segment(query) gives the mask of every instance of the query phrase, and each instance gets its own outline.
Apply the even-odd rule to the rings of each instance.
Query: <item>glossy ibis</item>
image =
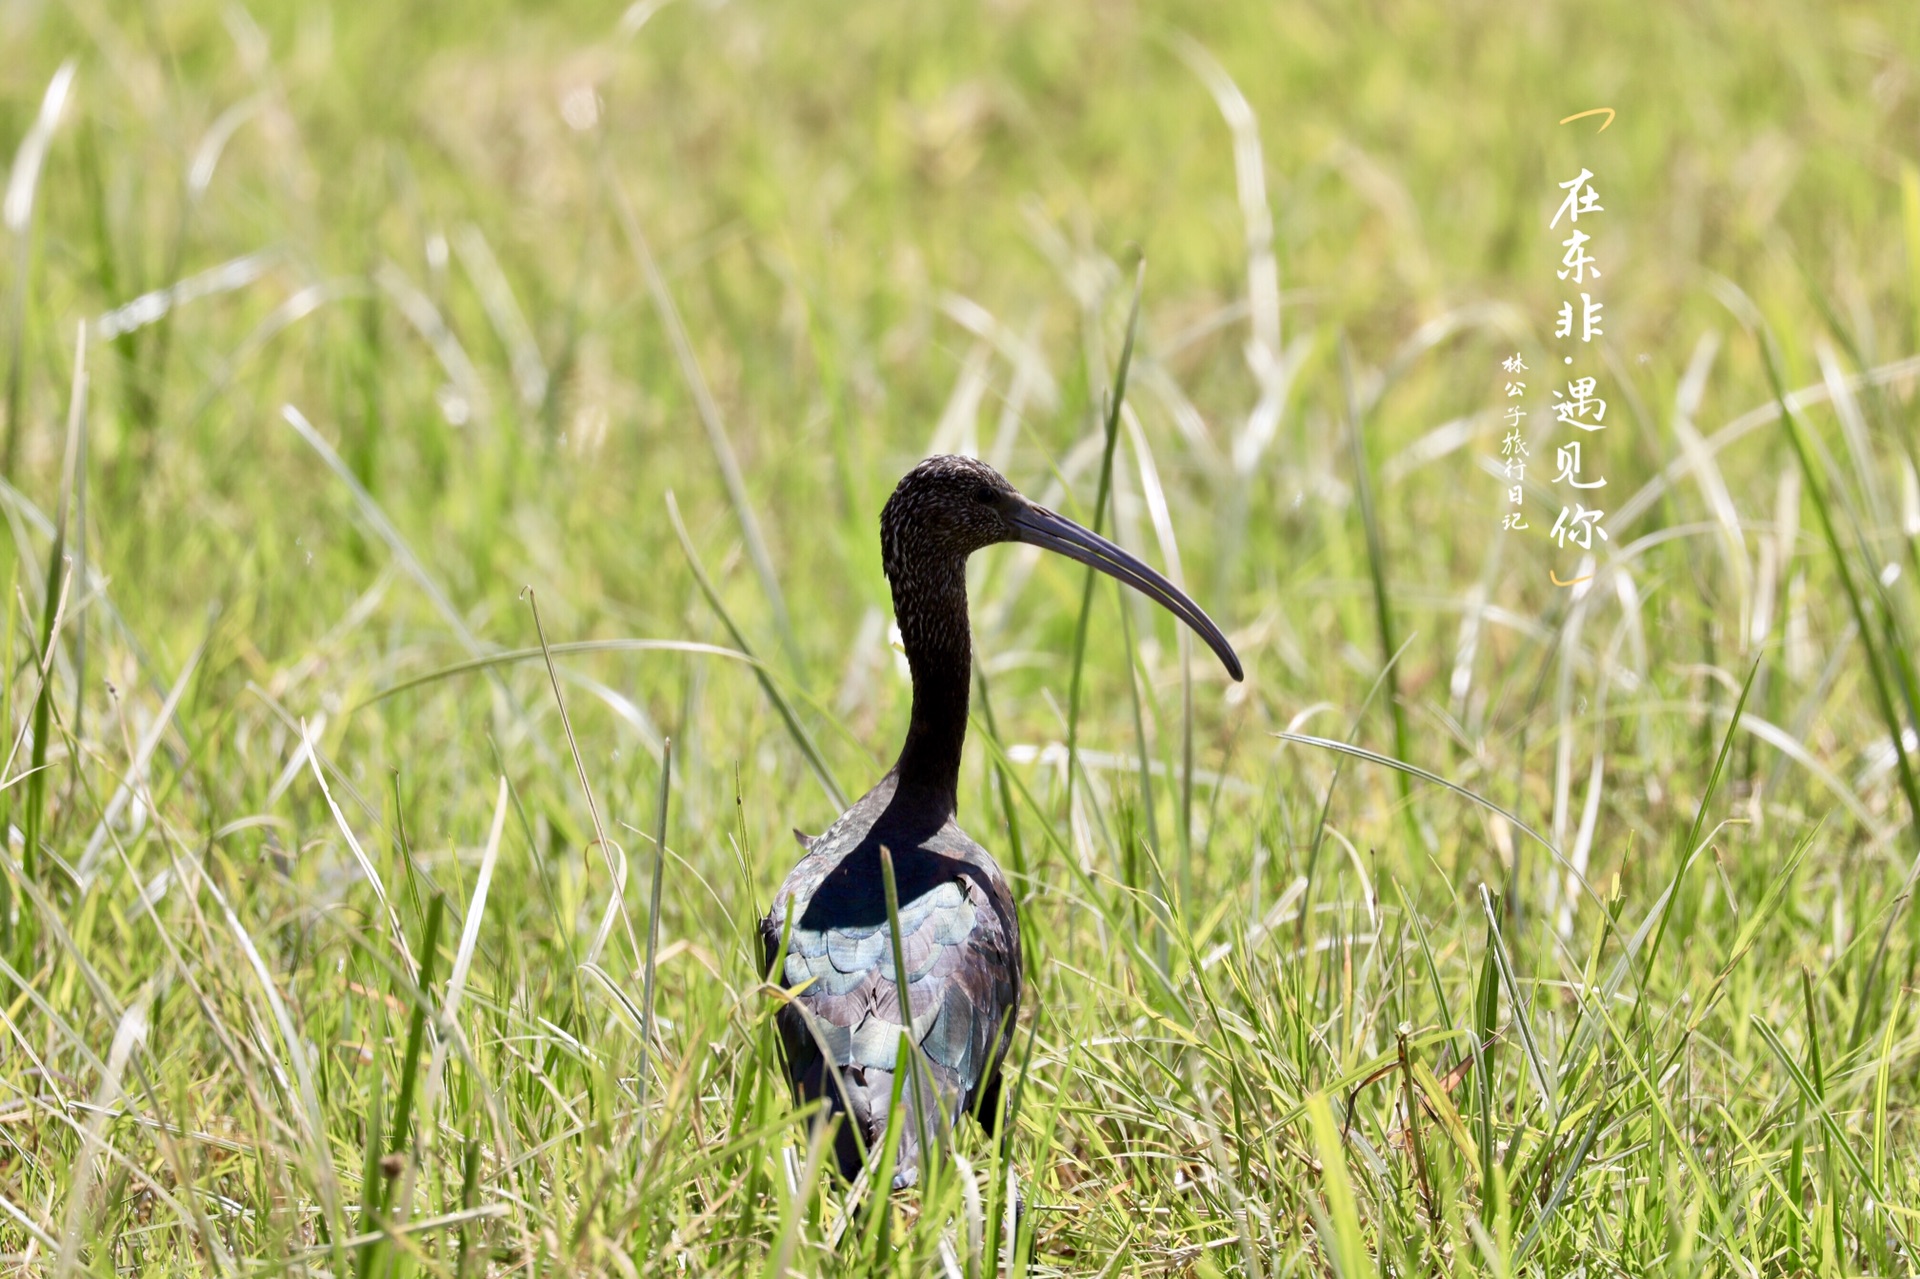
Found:
[[[956,825],[956,786],[967,722],[972,661],[964,564],[972,552],[996,543],[1023,542],[1053,550],[1110,575],[1160,603],[1204,637],[1236,681],[1242,666],[1220,629],[1185,594],[1121,547],[1024,498],[994,469],[976,460],[945,455],[925,460],[903,477],[880,515],[881,553],[912,678],[911,718],[904,746],[893,768],[818,838],[796,833],[807,853],[784,881],[761,928],[767,977],[801,991],[777,1015],[787,1071],[798,1100],[825,1098],[830,1111],[844,1114],[835,1155],[849,1180],[861,1167],[861,1143],[875,1151],[886,1130],[903,1024],[880,860],[885,847],[894,866],[913,1041],[925,1055],[921,1089],[904,1086],[895,1187],[915,1181],[921,1145],[968,1111],[992,1128],[1003,1059],[1018,1010],[1022,980],[1018,919],[1006,881],[994,858]],[[780,974],[772,972],[784,937],[787,950]]]

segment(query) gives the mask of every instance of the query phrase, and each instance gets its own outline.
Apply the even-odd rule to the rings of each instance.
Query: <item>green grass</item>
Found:
[[[0,227],[5,776],[0,781],[0,1255],[23,1274],[507,1274],[1897,1274],[1920,1270],[1920,1038],[1915,636],[1920,633],[1920,8],[1720,2],[1673,6],[720,4],[240,7],[190,0],[146,6],[0,4],[0,160],[44,150]],[[1002,1145],[965,1126],[912,1192],[860,1201],[781,1082],[753,923],[798,848],[891,760],[907,708],[877,553],[876,512],[900,471],[933,448],[978,450],[1031,495],[1105,528],[1181,580],[1232,635],[1250,674],[1237,688],[1152,606],[1010,547],[978,556],[973,601],[980,681],[960,819],[1016,876],[1028,969]],[[1498,534],[1501,358],[1550,371],[1556,182],[1594,171],[1608,334],[1594,360],[1612,426],[1592,447],[1612,531],[1582,587],[1552,587],[1547,485],[1530,497],[1531,535]]]

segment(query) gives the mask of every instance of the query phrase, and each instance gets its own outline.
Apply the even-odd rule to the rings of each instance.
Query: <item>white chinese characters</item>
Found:
[[[1560,244],[1565,251],[1557,277],[1578,286],[1599,279],[1603,273],[1588,247],[1593,237],[1576,226],[1582,217],[1606,212],[1590,170],[1583,167],[1575,178],[1558,184],[1565,194],[1548,227],[1557,229],[1564,217],[1572,234]],[[1576,375],[1552,392],[1555,425],[1590,436],[1606,429],[1606,400],[1599,396],[1596,377]],[[1577,495],[1571,505],[1563,505],[1548,536],[1563,550],[1569,545],[1591,551],[1594,539],[1607,540],[1603,509],[1587,508]],[[1602,326],[1604,305],[1589,292],[1581,290],[1577,307],[1571,299],[1560,304],[1554,338],[1579,341],[1582,348],[1604,333]],[[1578,437],[1555,444],[1555,483],[1583,493],[1606,487],[1606,477],[1588,474],[1582,441]],[[1573,364],[1572,354],[1564,362]]]

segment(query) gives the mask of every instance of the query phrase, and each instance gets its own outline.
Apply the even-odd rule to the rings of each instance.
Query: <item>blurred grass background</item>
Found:
[[[1387,1273],[1907,1273],[1920,1220],[1915,1160],[1914,655],[1920,272],[1920,11],[1906,5],[726,4],[361,6],[0,2],[0,156],[13,157],[0,250],[8,577],[0,1247],[22,1271],[52,1273]],[[1096,591],[1071,790],[1065,784],[1079,571],[1002,549],[974,564],[979,703],[960,819],[1018,878],[1028,952],[1018,1111],[1004,1149],[967,1129],[946,1176],[851,1223],[780,1083],[750,929],[796,850],[891,761],[907,705],[877,553],[876,512],[900,472],[929,451],[978,451],[1038,499],[1088,517],[1137,257],[1146,259],[1139,343],[1114,470],[1118,538],[1178,574],[1235,639],[1250,678],[1235,688],[1149,608]],[[1500,535],[1501,359],[1522,352],[1546,422],[1560,181],[1594,171],[1607,336],[1593,357],[1612,428],[1589,445],[1612,535],[1589,564],[1546,544],[1559,494],[1529,494],[1530,534]],[[674,739],[653,1053],[640,1052],[662,739]],[[1281,731],[1404,758],[1449,788]],[[549,683],[525,586],[557,651]]]

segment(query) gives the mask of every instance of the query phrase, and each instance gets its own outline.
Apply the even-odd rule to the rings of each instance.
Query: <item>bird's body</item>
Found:
[[[895,870],[912,1042],[927,1064],[920,1091],[904,1085],[895,1184],[911,1182],[924,1145],[967,1112],[993,1125],[1001,1069],[1018,1012],[1022,981],[1019,927],[1012,894],[998,864],[955,821],[958,772],[966,729],[971,660],[965,577],[966,556],[996,542],[1023,541],[1051,548],[1106,572],[1154,597],[1205,636],[1238,680],[1240,665],[1218,629],[1176,588],[1119,548],[1023,498],[993,469],[971,459],[938,456],[922,463],[901,480],[880,518],[883,559],[913,680],[913,709],[900,759],[881,781],[817,838],[800,837],[808,853],[785,879],[761,928],[766,976],[797,992],[777,1015],[788,1074],[798,1099],[824,1098],[830,1110],[847,1116],[836,1145],[841,1172],[851,1178],[884,1136],[897,1073],[903,1017],[882,876],[881,849],[888,850]]]
[[[860,1168],[860,1142],[872,1149],[884,1132],[894,1085],[902,1018],[879,856],[884,846],[895,859],[901,936],[909,976],[908,1003],[913,1016],[911,1040],[923,1051],[938,1113],[921,1114],[912,1088],[902,1087],[905,1115],[896,1162],[901,1181],[911,1180],[922,1134],[967,1112],[993,1123],[999,1069],[1020,1001],[1020,940],[1012,895],[997,862],[947,815],[940,819],[899,800],[897,775],[892,772],[810,845],[808,853],[787,877],[761,930],[766,964],[770,969],[784,935],[787,947],[780,978],[787,987],[806,986],[779,1018],[789,1075],[801,1097],[836,1096],[834,1070],[846,1091],[850,1123],[838,1134],[838,1160],[849,1178]]]

